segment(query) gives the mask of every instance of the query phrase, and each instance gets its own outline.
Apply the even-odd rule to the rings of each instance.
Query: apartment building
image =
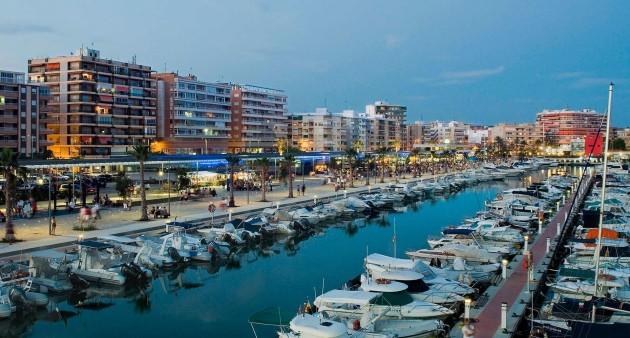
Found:
[[[276,140],[281,137],[287,137],[288,119],[286,115],[287,95],[281,90],[249,85],[232,85],[230,102],[231,106],[231,134],[228,143],[228,153],[248,152],[258,153],[263,152],[271,152],[276,150]]]
[[[570,146],[573,140],[577,138],[584,139],[585,136],[590,134],[605,133],[606,127],[606,115],[598,113],[594,110],[586,109],[579,111],[573,111],[566,109],[561,110],[545,110],[537,114],[536,119],[536,138],[543,140],[546,145],[557,146]]]
[[[488,131],[488,138],[491,143],[498,137],[501,137],[507,144],[520,144],[524,142],[529,145],[533,145],[538,136],[536,125],[532,123],[512,124],[501,123],[489,128]]]
[[[183,76],[173,73],[160,73],[151,75],[157,82],[158,99],[157,104],[157,138],[152,147],[157,151],[169,154],[203,154],[224,153],[228,151],[228,141],[230,137],[231,110],[230,99],[231,84],[226,83],[211,83],[198,80],[194,75]]]
[[[623,139],[625,143],[628,150],[630,150],[630,128],[614,128],[614,138],[618,138]]]
[[[376,101],[374,104],[366,105],[366,114],[371,117],[376,116],[382,116],[386,118],[396,120],[399,124],[404,125],[406,124],[406,115],[407,109],[405,106],[390,104],[385,101]]]
[[[371,119],[367,118],[366,114],[364,113],[346,109],[342,111],[341,115],[343,116],[345,123],[345,140],[346,146],[352,146],[359,142],[364,145],[362,150],[375,150],[374,146],[370,146],[370,131],[372,126]]]
[[[347,146],[346,129],[346,119],[340,114],[334,114],[325,108],[317,108],[314,113],[293,113],[289,115],[290,123],[290,128],[289,139],[291,146],[304,151],[315,151],[319,152],[326,151],[341,151],[345,150]]]
[[[46,138],[53,131],[46,128],[46,124],[55,122],[50,116],[52,111],[48,103],[51,98],[49,89],[40,85],[25,83],[25,73],[0,70],[0,134],[0,148],[9,148],[16,152],[23,158],[31,158],[33,154],[44,153],[53,143]]]
[[[88,48],[81,48],[70,56],[64,56],[29,60],[28,65],[30,82],[45,84],[51,91],[54,122],[46,124],[52,131],[47,140],[54,142],[50,148],[56,157],[65,158],[79,157],[93,158],[126,155],[133,145],[141,143],[149,144],[156,137],[156,81],[151,79],[151,67],[136,64],[134,59],[130,64],[100,57],[100,51]]]

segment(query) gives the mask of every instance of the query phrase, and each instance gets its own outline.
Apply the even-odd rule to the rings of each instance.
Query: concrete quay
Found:
[[[55,235],[48,235],[48,210],[40,207],[48,202],[39,202],[40,209],[34,217],[26,219],[17,217],[13,220],[18,242],[10,244],[0,242],[0,257],[5,259],[19,257],[29,252],[46,249],[63,247],[74,245],[79,238],[92,239],[105,235],[127,235],[164,230],[166,222],[175,220],[196,223],[209,222],[214,216],[208,210],[209,203],[214,203],[217,208],[214,214],[215,222],[228,217],[228,211],[233,210],[234,217],[251,213],[279,205],[280,208],[307,203],[313,203],[316,195],[318,201],[344,197],[344,190],[334,191],[334,185],[325,184],[326,179],[319,177],[298,177],[293,183],[293,190],[298,185],[306,184],[305,196],[298,195],[297,189],[294,193],[295,198],[288,198],[288,186],[274,184],[273,191],[267,191],[266,202],[260,202],[262,191],[235,191],[234,196],[237,207],[223,209],[219,208],[219,202],[229,197],[229,192],[221,187],[214,187],[218,194],[215,198],[208,197],[180,202],[179,196],[172,194],[170,201],[171,218],[165,219],[154,219],[150,216],[150,221],[139,221],[140,215],[139,198],[134,198],[133,206],[129,212],[120,207],[101,208],[101,219],[94,222],[96,230],[87,231],[75,230],[79,223],[79,208],[75,209],[74,213],[60,212],[55,216],[57,224]],[[393,178],[385,178],[385,183],[379,183],[380,177],[370,177],[370,186],[366,186],[366,180],[354,181],[355,188],[346,188],[347,195],[376,190],[395,183]],[[165,193],[157,199],[147,200],[147,206],[168,206]],[[407,182],[418,180],[430,180],[447,174],[437,174],[414,179],[409,176],[398,181]],[[4,234],[6,224],[1,224],[0,231]]]

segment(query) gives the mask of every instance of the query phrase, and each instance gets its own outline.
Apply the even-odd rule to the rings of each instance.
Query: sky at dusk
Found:
[[[67,55],[84,45],[101,51],[101,57],[130,62],[135,54],[138,64],[147,65],[158,71],[177,71],[180,75],[195,74],[200,80],[232,82],[282,89],[289,95],[289,112],[312,111],[325,105],[335,113],[345,108],[363,110],[367,104],[380,100],[408,106],[408,121],[456,120],[477,124],[533,122],[536,114],[544,109],[593,109],[605,113],[608,97],[608,83],[615,82],[611,125],[630,128],[630,1],[415,1],[167,1],[121,0],[99,1],[3,1],[0,25],[0,69],[26,72],[28,58]]]

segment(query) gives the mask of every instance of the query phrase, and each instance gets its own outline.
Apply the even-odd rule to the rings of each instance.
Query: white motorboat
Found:
[[[366,277],[363,273],[360,277],[361,283],[359,289],[365,291],[373,292],[392,293],[404,291],[408,292],[415,300],[425,301],[442,305],[465,301],[463,297],[455,293],[447,293],[430,287],[423,282],[421,273],[399,270],[375,272],[374,276]]]
[[[414,251],[405,252],[410,258],[422,260],[426,263],[430,263],[432,259],[439,259],[446,262],[452,263],[456,257],[460,257],[465,259],[470,265],[493,263],[500,263],[502,259],[501,254],[488,252],[487,250],[459,244],[451,244],[435,249],[421,249]]]
[[[377,293],[362,291],[331,290],[317,297],[314,302],[320,312],[326,312],[332,315],[336,315],[345,316],[353,318],[359,318],[368,311],[378,315],[382,313],[388,317],[396,317],[402,319],[443,319],[453,314],[452,310],[446,308],[432,303],[415,300],[407,293],[398,293],[394,296],[390,296],[390,293]]]
[[[360,319],[351,319],[335,316],[331,317],[326,313],[319,312],[312,314],[304,313],[298,314],[292,319],[289,325],[290,331],[288,332],[282,331],[278,332],[279,337],[284,338],[372,338],[415,337],[433,337],[445,332],[445,326],[440,320],[422,320],[396,319],[382,315],[384,314],[377,315],[367,311]]]
[[[454,280],[449,279],[437,274],[427,265],[420,260],[402,259],[394,258],[378,254],[369,254],[365,260],[365,267],[370,275],[376,277],[399,281],[406,284],[406,281],[415,281],[420,279],[432,289],[432,292],[439,292],[446,296],[451,294],[464,295],[475,293],[475,289],[467,285]]]

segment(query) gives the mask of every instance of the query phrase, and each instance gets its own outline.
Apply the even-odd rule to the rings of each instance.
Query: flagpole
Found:
[[[394,235],[393,239],[394,247],[394,258],[397,258],[396,240],[396,221],[395,216],[393,220],[394,222]]]

